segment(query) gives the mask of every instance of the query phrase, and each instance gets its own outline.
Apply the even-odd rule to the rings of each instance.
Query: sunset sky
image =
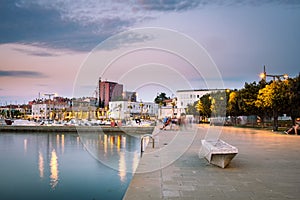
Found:
[[[117,63],[104,73],[85,72],[85,67],[99,46],[103,52],[100,56],[104,56],[106,51],[113,51],[104,48],[102,44],[127,31],[138,28],[156,27],[176,33],[190,39],[201,46],[220,73],[225,88],[242,88],[245,82],[259,81],[259,76],[265,64],[268,74],[287,74],[293,78],[300,73],[300,1],[296,0],[287,1],[273,0],[230,0],[226,1],[216,0],[131,0],[127,1],[113,0],[101,0],[97,1],[89,0],[0,0],[0,106],[12,103],[26,103],[45,93],[56,93],[60,96],[71,97],[78,81],[83,73],[87,73],[86,77],[95,76],[91,82],[83,95],[92,97],[96,88],[97,77],[102,76],[102,80],[119,81],[124,84],[125,90],[136,90],[143,101],[152,101],[158,92],[165,90],[170,96],[178,89],[205,89],[206,85],[201,82],[208,77],[197,77],[179,57],[170,56],[171,48],[168,53],[149,50],[145,50],[129,55]],[[143,83],[145,73],[152,78]],[[158,82],[163,79],[157,75],[162,74],[166,82]],[[100,60],[94,61],[104,69]],[[188,84],[179,84],[181,78]],[[112,45],[108,48],[119,48]],[[152,80],[152,86],[147,83]],[[200,71],[206,69],[199,67]]]

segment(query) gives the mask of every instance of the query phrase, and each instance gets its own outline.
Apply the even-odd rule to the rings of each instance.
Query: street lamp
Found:
[[[273,79],[274,84],[276,84],[276,77],[279,82],[280,80],[280,78],[283,77],[284,79],[288,79],[288,75],[287,74],[275,75],[268,74],[267,75],[266,70],[264,65],[264,72],[260,74],[260,76],[262,79],[262,80],[266,81],[266,77],[272,77]],[[275,112],[276,114],[275,109],[273,105],[273,131],[277,131],[278,129],[278,124],[275,122],[278,120],[275,120],[275,116],[276,118],[275,114]]]
[[[260,74],[260,78],[264,80],[266,80],[266,77],[272,77],[274,82],[275,81],[276,77],[279,81],[282,76],[284,79],[288,79],[288,74],[274,75],[268,74],[267,75],[266,70],[264,65],[264,72]]]

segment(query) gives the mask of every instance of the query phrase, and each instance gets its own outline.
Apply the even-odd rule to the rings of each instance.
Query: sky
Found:
[[[24,103],[39,97],[46,93],[55,93],[60,96],[69,97],[78,95],[94,96],[98,79],[121,82],[126,90],[136,91],[142,101],[152,101],[158,92],[164,91],[170,96],[176,95],[176,90],[187,89],[203,89],[217,87],[236,89],[242,88],[245,82],[259,81],[259,76],[265,64],[267,73],[276,75],[287,74],[292,78],[300,73],[300,1],[264,0],[230,0],[226,1],[216,0],[131,0],[127,1],[113,0],[76,0],[0,0],[0,105]],[[209,83],[214,78],[219,84]],[[217,76],[211,78],[209,74]],[[78,89],[85,87],[85,90]]]

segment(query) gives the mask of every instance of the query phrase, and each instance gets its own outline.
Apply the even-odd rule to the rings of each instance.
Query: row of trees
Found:
[[[226,116],[232,116],[234,117],[244,115],[246,116],[255,115],[259,116],[263,120],[266,118],[274,118],[274,125],[273,130],[278,130],[278,116],[285,114],[291,117],[294,123],[295,118],[300,116],[300,73],[297,77],[284,80],[275,80],[268,82],[262,80],[258,83],[254,82],[250,83],[245,83],[244,88],[240,89],[219,91],[213,94],[208,94],[203,96],[193,104],[188,106],[187,111],[188,114],[197,114],[204,117],[211,117],[212,114],[226,114]],[[226,107],[226,113],[221,109]]]

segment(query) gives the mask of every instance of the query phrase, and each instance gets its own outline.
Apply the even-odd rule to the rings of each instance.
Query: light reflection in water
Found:
[[[62,136],[61,141],[62,154],[64,154],[64,145],[65,141],[64,138],[64,134],[62,134],[61,138]]]
[[[119,172],[120,180],[123,182],[127,181],[126,180],[126,162],[124,152],[120,152],[119,165]]]
[[[27,139],[24,139],[24,152],[27,153]]]
[[[44,176],[44,159],[42,154],[39,150],[39,157],[38,161],[39,165],[39,172],[40,178],[43,178]]]
[[[77,144],[77,148],[79,148],[80,144],[80,139],[78,135],[76,138]]]
[[[50,168],[50,173],[51,171],[50,178],[50,185],[52,189],[56,189],[55,188],[58,183],[59,178],[58,161],[55,149],[53,149],[51,153]]]
[[[104,148],[104,152],[106,155],[107,151],[107,136],[108,135],[104,134],[103,144]]]
[[[134,152],[134,154],[132,164],[132,172],[135,172],[138,166],[139,161],[139,157],[140,157],[138,153],[136,152]]]
[[[80,140],[84,145],[84,146],[91,155],[103,164],[112,169],[116,170],[120,179],[121,183],[126,183],[129,176],[136,171],[138,164],[140,156],[139,148],[140,146],[140,141],[138,136],[133,136],[122,133],[110,133],[90,134],[87,133],[80,135]]]
[[[121,144],[121,136],[120,134],[117,138],[117,151],[120,152]]]
[[[58,133],[56,136],[56,144],[59,149],[59,145],[60,137]]]
[[[7,159],[5,162],[0,162],[0,175],[2,182],[0,180],[0,199],[40,199],[44,196],[47,199],[91,199],[89,195],[94,192],[96,199],[121,199],[132,177],[133,160],[138,163],[140,145],[139,140],[133,137],[121,133],[86,133],[82,137],[71,133],[64,134],[60,133],[32,133],[16,134],[13,133],[5,134],[0,133],[0,148],[6,151],[0,151],[0,160]],[[101,163],[95,162],[87,153],[82,144],[87,144],[92,153]],[[83,194],[87,194],[86,198],[81,198]],[[11,159],[6,158],[11,155]],[[14,190],[10,190],[13,185]],[[22,174],[21,181],[19,179]],[[90,183],[87,186],[86,182]],[[114,198],[107,198],[112,196]]]

